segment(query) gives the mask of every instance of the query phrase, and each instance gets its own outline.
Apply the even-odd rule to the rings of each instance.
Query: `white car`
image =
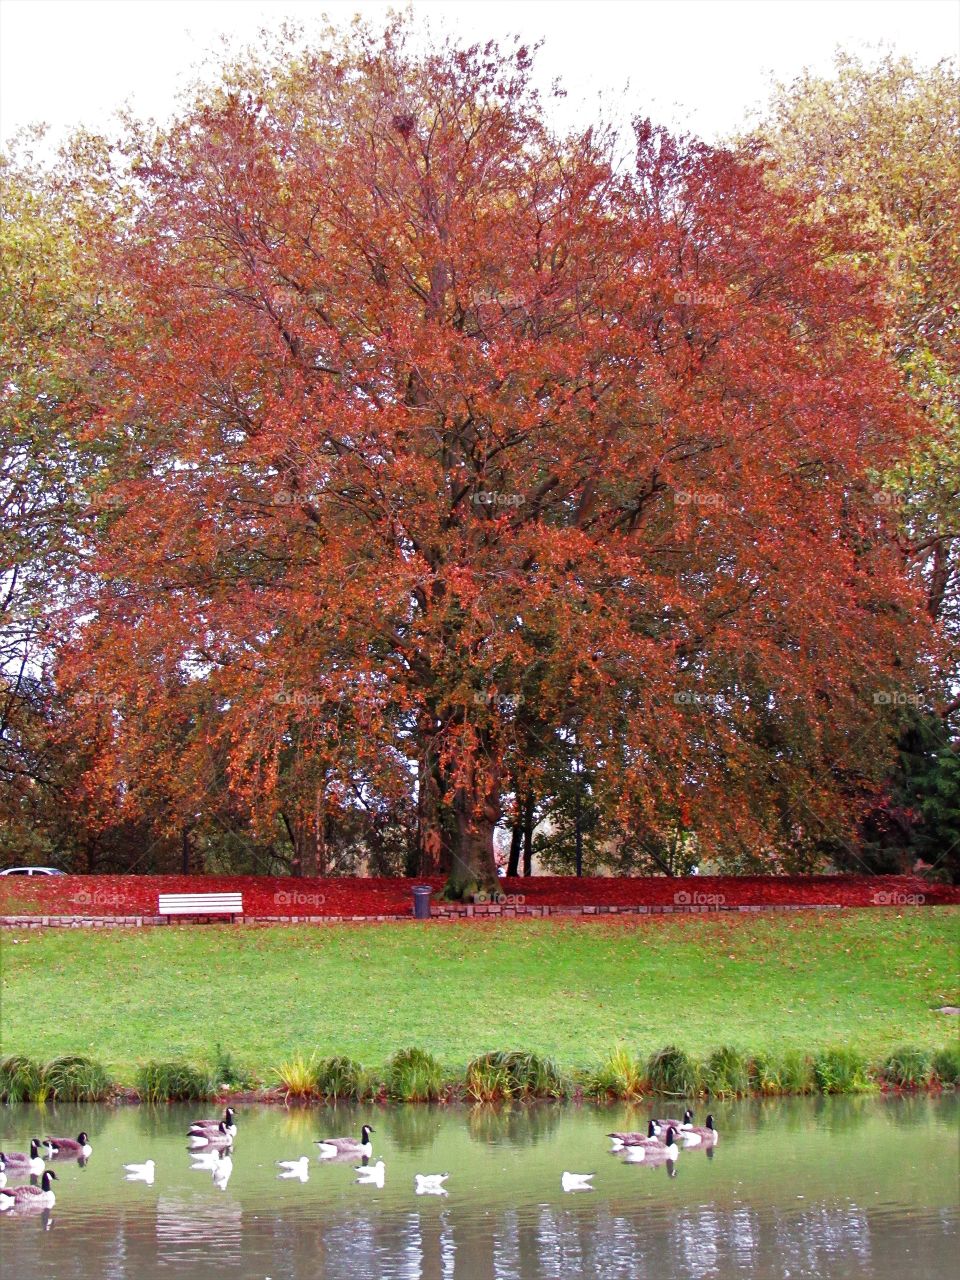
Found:
[[[0,875],[5,876],[15,875],[36,876],[56,876],[66,874],[62,871],[54,868],[37,866],[27,866],[23,867],[11,867],[0,870]]]

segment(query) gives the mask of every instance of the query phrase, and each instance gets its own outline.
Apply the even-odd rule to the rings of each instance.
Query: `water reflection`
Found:
[[[958,1242],[956,1097],[893,1099],[871,1097],[718,1104],[714,1109],[723,1139],[716,1149],[682,1151],[675,1162],[631,1165],[608,1153],[610,1128],[642,1129],[653,1108],[522,1107],[287,1110],[242,1108],[229,1177],[218,1182],[215,1169],[192,1170],[184,1136],[193,1108],[60,1108],[58,1112],[6,1107],[0,1114],[0,1144],[16,1148],[35,1129],[91,1132],[96,1150],[84,1169],[74,1162],[58,1165],[57,1205],[41,1214],[2,1217],[0,1239],[5,1272],[61,1280],[193,1280],[197,1277],[273,1280],[568,1280],[570,1276],[647,1280],[784,1276],[889,1280],[950,1274]],[[357,1133],[364,1120],[376,1125],[374,1154],[362,1178],[355,1161],[318,1161],[312,1140],[329,1132]],[[591,1194],[564,1195],[559,1175],[563,1169],[595,1171]],[[416,1195],[416,1175],[447,1170],[446,1195]],[[279,1178],[277,1163],[309,1152],[307,1181]],[[124,1164],[156,1160],[154,1181],[125,1181]]]

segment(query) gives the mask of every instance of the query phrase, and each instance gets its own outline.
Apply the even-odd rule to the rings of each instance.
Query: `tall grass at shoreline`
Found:
[[[210,1065],[177,1058],[142,1063],[130,1084],[115,1081],[103,1065],[82,1055],[63,1056],[45,1064],[17,1054],[0,1060],[0,1104],[129,1101],[152,1104],[221,1098],[245,1092],[260,1100],[309,1103],[362,1102],[456,1102],[491,1103],[543,1099],[637,1100],[645,1095],[695,1099],[953,1089],[960,1088],[960,1045],[932,1052],[921,1046],[904,1045],[871,1061],[854,1046],[837,1046],[809,1054],[795,1049],[751,1054],[731,1046],[720,1046],[701,1061],[672,1044],[643,1058],[620,1046],[596,1067],[563,1073],[553,1061],[534,1053],[494,1051],[478,1057],[456,1072],[445,1069],[430,1053],[415,1047],[398,1051],[381,1072],[346,1057],[319,1058],[299,1052],[262,1074],[243,1072],[244,1090],[223,1076],[223,1067],[234,1060],[219,1050]]]

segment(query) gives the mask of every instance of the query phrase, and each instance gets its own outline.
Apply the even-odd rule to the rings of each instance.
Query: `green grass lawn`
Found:
[[[452,1068],[488,1049],[528,1049],[553,1056],[564,1069],[597,1064],[618,1042],[643,1055],[672,1042],[699,1056],[723,1043],[749,1050],[853,1045],[871,1055],[905,1042],[937,1049],[956,1039],[957,1021],[934,1011],[942,1003],[958,1003],[956,949],[960,912],[953,908],[924,908],[900,912],[856,911],[788,916],[666,917],[634,922],[452,924],[258,928],[221,926],[7,932],[3,939],[3,1051],[46,1059],[65,1052],[90,1054],[130,1081],[135,1062],[175,1053],[211,1060],[216,1043],[263,1076],[292,1052],[346,1053],[375,1068],[401,1046],[422,1046]]]

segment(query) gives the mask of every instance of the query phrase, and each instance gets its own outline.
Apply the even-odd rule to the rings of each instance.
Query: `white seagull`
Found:
[[[594,1189],[591,1183],[594,1173],[581,1174],[564,1171],[561,1178],[562,1189],[566,1192],[585,1191],[593,1191]]]
[[[449,1172],[438,1174],[415,1174],[415,1194],[420,1195],[430,1194],[435,1195],[447,1195],[448,1193],[442,1185],[449,1176]]]
[[[140,1181],[152,1185],[155,1177],[155,1161],[150,1159],[142,1163],[130,1163],[123,1166],[125,1173],[125,1181]]]

